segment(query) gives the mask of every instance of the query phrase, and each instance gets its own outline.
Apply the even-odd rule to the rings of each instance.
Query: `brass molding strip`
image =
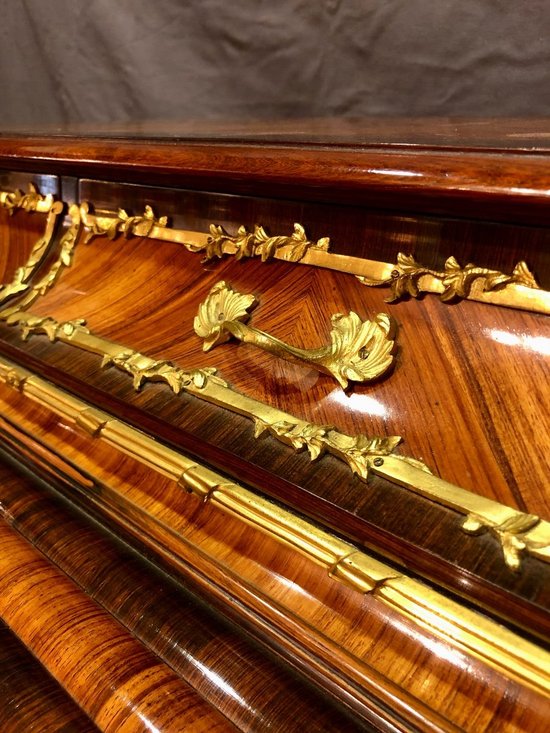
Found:
[[[362,321],[358,315],[351,310],[347,316],[339,313],[331,317],[332,329],[330,333],[330,344],[316,349],[302,349],[285,343],[272,335],[245,324],[249,317],[249,311],[256,303],[255,295],[238,293],[227,283],[220,281],[212,287],[206,298],[199,306],[198,313],[194,320],[194,330],[199,337],[204,339],[203,350],[206,351],[233,338],[255,346],[285,360],[301,363],[334,377],[344,390],[348,385],[348,380],[359,382],[371,381],[383,375],[393,363],[394,341],[394,324],[386,313],[378,313],[372,321]]]
[[[11,282],[0,286],[0,306],[13,295],[23,293],[29,289],[29,281],[33,274],[45,258],[50,246],[58,219],[64,208],[64,203],[54,200],[51,194],[44,196],[40,194],[34,185],[30,182],[29,191],[25,194],[19,190],[12,192],[0,191],[0,207],[6,208],[11,216],[18,208],[28,212],[35,212],[47,214],[46,223],[44,233],[34,245],[26,263],[17,269]]]
[[[385,300],[391,304],[405,297],[418,297],[424,293],[438,294],[443,302],[469,299],[485,303],[550,314],[550,292],[540,288],[525,262],[519,261],[510,274],[469,263],[461,267],[454,257],[449,257],[441,271],[428,268],[417,262],[412,255],[398,253],[396,263],[387,263],[329,252],[330,241],[327,236],[315,242],[308,239],[303,226],[296,222],[292,235],[268,236],[263,227],[257,225],[251,233],[242,225],[235,235],[230,235],[220,226],[211,224],[209,233],[172,229],[167,226],[167,217],[156,218],[151,208],[147,206],[143,215],[131,217],[125,211],[92,213],[88,204],[82,204],[81,209],[82,220],[87,231],[87,241],[96,236],[107,236],[113,240],[120,234],[126,236],[147,237],[180,244],[190,251],[204,253],[204,261],[229,255],[239,259],[259,256],[263,262],[272,258],[330,269],[354,275],[365,285],[373,287],[389,287],[392,294]]]
[[[358,592],[371,594],[386,606],[444,641],[477,658],[497,671],[513,678],[539,692],[550,695],[550,654],[478,612],[466,608],[372,557],[368,553],[322,529],[293,512],[266,499],[178,452],[161,444],[138,430],[56,387],[29,371],[3,359],[0,363],[0,380],[37,403],[77,425],[94,439],[100,440],[167,477],[183,488],[284,544],[325,568],[330,576]]]
[[[131,375],[137,391],[145,381],[164,381],[175,394],[184,391],[253,420],[256,439],[266,432],[297,451],[306,449],[313,461],[325,453],[329,453],[345,462],[354,474],[367,481],[371,472],[465,516],[462,528],[468,534],[491,533],[500,545],[506,565],[513,571],[520,571],[522,554],[527,554],[550,563],[550,523],[535,515],[525,513],[452,484],[434,475],[426,465],[413,458],[392,453],[401,441],[401,436],[350,436],[339,432],[332,426],[323,426],[309,423],[234,390],[212,368],[186,370],[164,360],[156,361],[123,345],[112,342],[90,332],[83,319],[61,323],[50,317],[40,316],[14,308],[0,313],[0,318],[20,328],[24,339],[33,334],[44,333],[52,342],[59,340],[100,356],[104,367],[111,365]]]

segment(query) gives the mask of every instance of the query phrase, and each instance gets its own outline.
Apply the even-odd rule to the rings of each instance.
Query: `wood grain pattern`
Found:
[[[5,624],[0,621],[0,727],[3,733],[20,733],[24,731],[40,731],[40,733],[98,733],[98,729],[27,650]]]
[[[7,284],[12,280],[17,268],[25,264],[34,245],[44,233],[46,222],[46,216],[35,212],[29,213],[17,209],[10,217],[7,210],[0,206],[0,284]]]
[[[238,291],[259,293],[260,305],[254,312],[253,322],[284,340],[308,348],[319,345],[320,331],[329,329],[330,315],[342,308],[342,291],[346,291],[346,306],[364,316],[387,309],[380,291],[367,289],[345,276],[287,264],[227,261],[209,271],[199,271],[196,257],[174,246],[135,240],[125,244],[104,239],[76,252],[74,267],[64,272],[58,286],[32,307],[36,315],[51,315],[61,322],[84,316],[93,332],[158,359],[169,359],[187,368],[214,366],[236,389],[318,424],[335,424],[346,433],[404,434],[407,453],[421,459],[448,480],[512,506],[550,517],[549,498],[543,490],[546,462],[546,394],[539,387],[548,375],[548,356],[537,348],[546,322],[544,317],[462,302],[459,308],[449,308],[432,299],[404,303],[392,311],[401,325],[398,340],[400,352],[394,374],[375,385],[358,385],[346,396],[329,378],[303,366],[289,365],[248,345],[227,344],[208,354],[202,353],[202,342],[193,332],[192,320],[203,297],[218,280],[230,281]],[[531,456],[530,471],[522,476],[521,490],[515,485],[527,455]],[[120,255],[123,246],[133,261],[130,267]],[[423,378],[434,371],[439,375],[437,380]],[[456,441],[456,435],[468,435],[468,440]],[[492,368],[484,375],[482,364]],[[531,433],[538,424],[538,436]]]
[[[381,208],[459,214],[474,218],[514,221],[529,216],[535,221],[548,222],[548,160],[545,151],[530,154],[475,151],[455,150],[425,150],[420,155],[414,147],[376,147],[364,149],[353,145],[327,148],[293,144],[271,145],[247,145],[223,142],[206,144],[198,142],[177,146],[162,141],[114,140],[67,136],[60,139],[36,136],[4,137],[0,137],[0,166],[14,170],[45,171],[57,174],[186,187],[230,193],[352,203],[366,203]]]
[[[402,453],[422,459],[444,478],[477,493],[550,519],[546,487],[549,421],[547,318],[470,303],[446,307],[432,297],[385,307],[383,290],[369,290],[348,276],[288,264],[224,261],[201,267],[199,258],[173,245],[135,239],[110,242],[105,238],[77,248],[74,265],[32,310],[60,321],[85,317],[95,332],[159,359],[171,359],[184,367],[215,366],[238,389],[318,424],[334,424],[346,433],[403,434]],[[304,145],[284,132],[278,143],[244,144],[245,138],[261,141],[261,129],[212,140],[176,144],[162,140],[0,136],[0,166],[14,167],[24,177],[40,170],[62,175],[61,189],[72,200],[92,198],[97,206],[142,213],[145,203],[172,217],[176,226],[205,231],[211,221],[235,231],[238,225],[266,224],[272,234],[288,234],[299,220],[313,239],[330,235],[333,251],[391,261],[400,250],[437,269],[448,256],[509,272],[525,258],[543,286],[550,287],[550,148],[540,134],[530,151],[525,128],[512,124],[508,141],[499,145],[486,125],[476,138],[475,126],[465,125],[461,142],[440,127],[442,136],[431,145],[425,128],[415,128],[404,145],[392,145],[379,131],[363,138],[358,130],[347,141],[335,130]],[[8,448],[84,510],[146,554],[173,577],[182,580],[327,690],[360,712],[369,708],[399,725],[427,730],[546,730],[547,702],[380,606],[376,599],[338,586],[309,561],[181,491],[145,467],[86,437],[14,393],[2,392],[2,440]],[[550,568],[526,557],[518,574],[505,567],[496,542],[489,534],[469,538],[461,529],[461,517],[378,478],[366,486],[335,458],[324,455],[316,465],[267,436],[255,441],[249,420],[154,383],[135,394],[129,377],[111,368],[99,371],[99,358],[37,335],[24,345],[16,330],[0,323],[0,352],[115,414],[366,545],[379,550],[535,634],[550,636]],[[397,318],[399,350],[395,370],[388,379],[343,394],[324,377],[243,346],[225,345],[204,356],[191,327],[196,308],[214,282],[222,279],[260,299],[252,324],[305,349],[321,345],[330,314],[354,309],[362,318],[387,309]],[[63,574],[3,524],[0,539],[12,552],[0,556],[11,583],[0,604],[33,652],[49,657],[43,629],[52,616],[32,585],[33,577],[49,579],[51,599],[74,598],[53,630],[65,643],[73,640],[69,622],[82,601],[79,589]],[[74,524],[70,541],[43,514],[44,495],[14,492],[9,501],[20,528],[121,619],[120,576],[113,574],[110,591],[96,585],[91,569],[98,566],[81,543],[88,530]],[[244,720],[242,706],[221,702],[229,717],[217,719],[206,684],[198,730],[211,715],[217,726]],[[100,612],[101,634],[118,639],[119,625],[103,608]],[[131,641],[166,671],[150,636]],[[58,681],[73,662],[68,650],[53,663]],[[77,663],[70,675],[81,704],[83,672]],[[140,184],[135,186],[76,180],[84,176]],[[68,547],[87,559],[80,567],[73,562]],[[183,697],[197,694],[176,676]],[[131,604],[126,621],[139,615],[140,603]],[[84,652],[97,666],[98,654],[83,643]],[[158,727],[169,725],[159,712]]]
[[[11,525],[71,578],[92,598],[116,618],[203,697],[242,731],[298,731],[306,727],[309,731],[364,730],[369,725],[339,711],[330,698],[322,697],[292,670],[227,623],[206,604],[169,580],[145,561],[56,496],[44,485],[35,484],[5,467],[0,467],[1,497],[3,512]]]
[[[67,434],[63,449],[68,458],[86,466],[95,479],[93,490],[70,482],[64,490],[112,522],[119,531],[127,531],[158,557],[163,557],[181,577],[205,576],[233,599],[232,606],[247,606],[276,631],[275,639],[295,657],[298,648],[306,648],[309,653],[354,682],[356,697],[371,692],[405,716],[411,706],[435,726],[450,724],[481,731],[496,723],[501,695],[513,695],[516,702],[511,723],[508,716],[498,723],[513,730],[526,715],[536,731],[546,703],[538,696],[516,686],[478,662],[456,651],[382,606],[377,600],[341,587],[308,560],[184,492],[142,466],[102,446],[86,447],[90,440],[49,420],[47,427],[34,426],[32,433],[51,445],[55,435]]]
[[[520,509],[549,517],[548,501],[544,491],[546,396],[539,388],[548,372],[543,317],[469,303],[449,308],[433,298],[399,304],[392,311],[400,323],[398,364],[392,376],[378,384],[358,387],[347,397],[327,379],[244,346],[226,345],[205,356],[192,329],[192,316],[211,285],[222,277],[243,291],[261,293],[261,304],[254,314],[254,323],[290,342],[316,346],[321,325],[345,305],[365,316],[384,309],[383,291],[369,290],[347,276],[289,264],[227,261],[201,270],[197,257],[174,245],[141,240],[111,242],[104,238],[76,250],[74,266],[64,273],[55,289],[32,307],[35,312],[65,320],[87,316],[90,327],[101,335],[139,349],[155,358],[170,358],[186,367],[215,365],[236,388],[318,424],[333,424],[352,434],[401,434],[406,438],[403,452],[422,459],[447,480]],[[384,494],[353,479],[349,471],[334,494],[325,476],[321,485],[303,457],[295,457],[312,478],[307,485],[296,470],[281,472],[345,511],[348,522],[373,521],[373,504],[384,528],[402,533],[399,513],[388,512]],[[502,561],[495,541],[468,537],[461,531],[456,517],[452,544],[443,530],[419,542],[431,541],[430,551],[485,577],[493,577],[476,549],[485,548],[494,566]],[[244,456],[254,471],[274,462],[264,460],[268,439],[243,441],[240,429],[232,439],[225,427],[222,435],[207,436],[206,442]],[[204,451],[200,424],[179,408],[182,398],[176,399],[169,418],[167,409],[171,399],[150,384],[143,394],[158,396],[158,408],[151,408],[172,428],[182,428],[195,434],[194,450]],[[499,571],[508,587],[524,583],[505,568]],[[143,405],[146,398],[133,395],[126,393],[132,404]],[[35,339],[28,347],[32,354],[44,349]],[[99,383],[108,377],[86,375],[86,381]],[[421,378],[436,369],[439,380]],[[361,539],[367,535],[365,526],[353,535]],[[529,459],[529,472],[524,471],[526,455]],[[457,435],[468,435],[468,440],[457,440]],[[253,476],[256,485],[266,484]]]
[[[134,639],[105,612],[85,595],[63,574],[12,530],[3,520],[0,524],[0,615],[4,621],[98,726],[103,731],[146,731],[153,726],[160,730],[224,731],[234,729],[217,711],[208,705],[187,685]]]

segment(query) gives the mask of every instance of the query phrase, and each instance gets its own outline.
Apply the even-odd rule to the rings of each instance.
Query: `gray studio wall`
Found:
[[[0,0],[0,124],[122,121],[161,118],[249,118],[344,115],[550,115],[550,3],[546,0],[415,0],[149,0]]]

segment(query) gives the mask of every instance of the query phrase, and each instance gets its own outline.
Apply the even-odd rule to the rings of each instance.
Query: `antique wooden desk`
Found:
[[[550,314],[550,155],[548,122],[416,120],[235,126],[110,130],[84,136],[75,131],[0,135],[0,590],[0,728],[4,731],[400,730],[547,731],[550,687],[550,497],[548,493]]]

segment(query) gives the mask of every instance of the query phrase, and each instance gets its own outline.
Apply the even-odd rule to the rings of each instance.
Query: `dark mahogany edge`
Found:
[[[384,210],[425,213],[529,224],[550,224],[550,155],[536,151],[481,151],[393,147],[357,148],[259,144],[139,141],[76,138],[30,137],[0,137],[0,168],[162,186],[176,186],[220,193],[243,194],[276,198],[366,205]]]
[[[409,574],[442,586],[459,598],[462,604],[479,607],[498,621],[505,621],[537,636],[540,642],[550,643],[550,613],[547,609],[489,579],[457,565],[424,547],[420,547],[365,519],[348,512],[337,505],[304,489],[280,476],[245,461],[220,447],[202,445],[199,454],[192,436],[110,393],[84,383],[77,377],[50,364],[3,340],[0,343],[0,353],[34,372],[40,373],[44,378],[177,449],[184,451],[304,515],[341,536],[361,545],[356,537],[368,535],[370,541],[364,545],[375,552],[384,547],[382,560],[404,564]]]

